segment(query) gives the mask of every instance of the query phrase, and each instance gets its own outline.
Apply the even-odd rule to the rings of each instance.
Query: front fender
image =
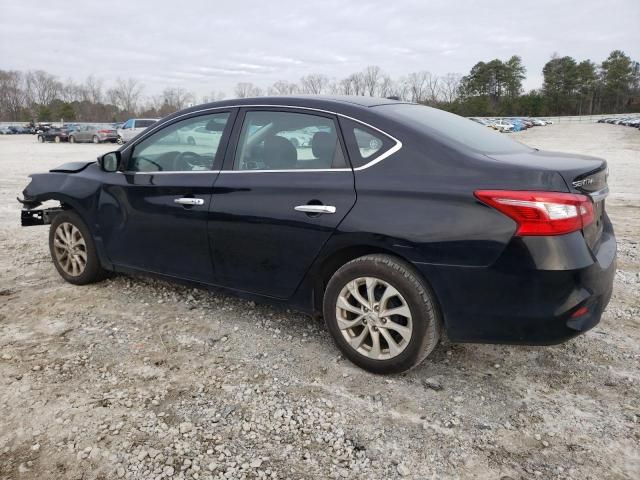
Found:
[[[51,172],[31,175],[31,181],[23,191],[24,198],[23,203],[24,209],[33,210],[46,201],[58,201],[63,208],[73,209],[80,216],[87,226],[93,238],[102,266],[107,269],[111,269],[111,263],[105,253],[97,219],[97,208],[101,185],[99,179],[72,173]]]

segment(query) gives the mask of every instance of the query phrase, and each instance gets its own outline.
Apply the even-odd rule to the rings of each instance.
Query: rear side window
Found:
[[[336,122],[330,118],[318,115],[277,111],[248,111],[245,116],[234,162],[234,170],[296,170],[346,168],[347,165],[339,138]]]
[[[357,122],[347,119],[341,117],[340,122],[344,133],[351,162],[354,168],[361,167],[374,160],[394,146],[395,142],[390,138],[382,133]]]

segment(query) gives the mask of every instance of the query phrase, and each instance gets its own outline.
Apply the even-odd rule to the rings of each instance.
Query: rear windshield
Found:
[[[488,127],[461,116],[433,108],[414,104],[389,104],[372,107],[394,119],[429,133],[433,137],[459,144],[482,153],[506,153],[526,151],[531,151],[530,148],[508,137],[509,133],[499,133]]]

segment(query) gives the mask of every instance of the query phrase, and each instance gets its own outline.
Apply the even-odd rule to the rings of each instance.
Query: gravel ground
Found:
[[[152,479],[287,478],[430,479],[453,478],[500,479],[640,479],[640,265],[638,247],[640,224],[639,167],[640,131],[620,126],[591,124],[540,127],[513,136],[535,147],[600,155],[610,161],[612,195],[607,205],[619,238],[619,266],[613,299],[599,326],[562,346],[522,347],[442,343],[420,368],[398,376],[374,376],[356,368],[340,356],[320,322],[297,313],[241,300],[221,293],[196,290],[144,278],[116,276],[97,285],[77,287],[64,283],[50,263],[46,227],[19,228],[19,205],[13,200],[26,184],[27,173],[45,170],[66,161],[92,158],[112,146],[37,144],[33,136],[0,137],[0,427],[0,479]]]

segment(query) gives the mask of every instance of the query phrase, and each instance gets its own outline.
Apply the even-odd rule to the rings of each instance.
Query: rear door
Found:
[[[292,295],[323,246],[356,201],[353,172],[349,165],[336,118],[326,113],[279,108],[249,108],[242,110],[226,156],[224,169],[215,184],[208,226],[217,283],[230,288],[280,298],[287,298]]]
[[[104,186],[99,205],[99,227],[108,257],[116,265],[212,284],[214,279],[207,230],[207,221],[214,183],[219,173],[235,110],[196,115],[172,123],[124,149],[123,160],[126,164],[125,171],[112,174]],[[182,128],[195,128],[200,126],[221,132],[218,142],[201,146],[184,144],[177,132]]]

